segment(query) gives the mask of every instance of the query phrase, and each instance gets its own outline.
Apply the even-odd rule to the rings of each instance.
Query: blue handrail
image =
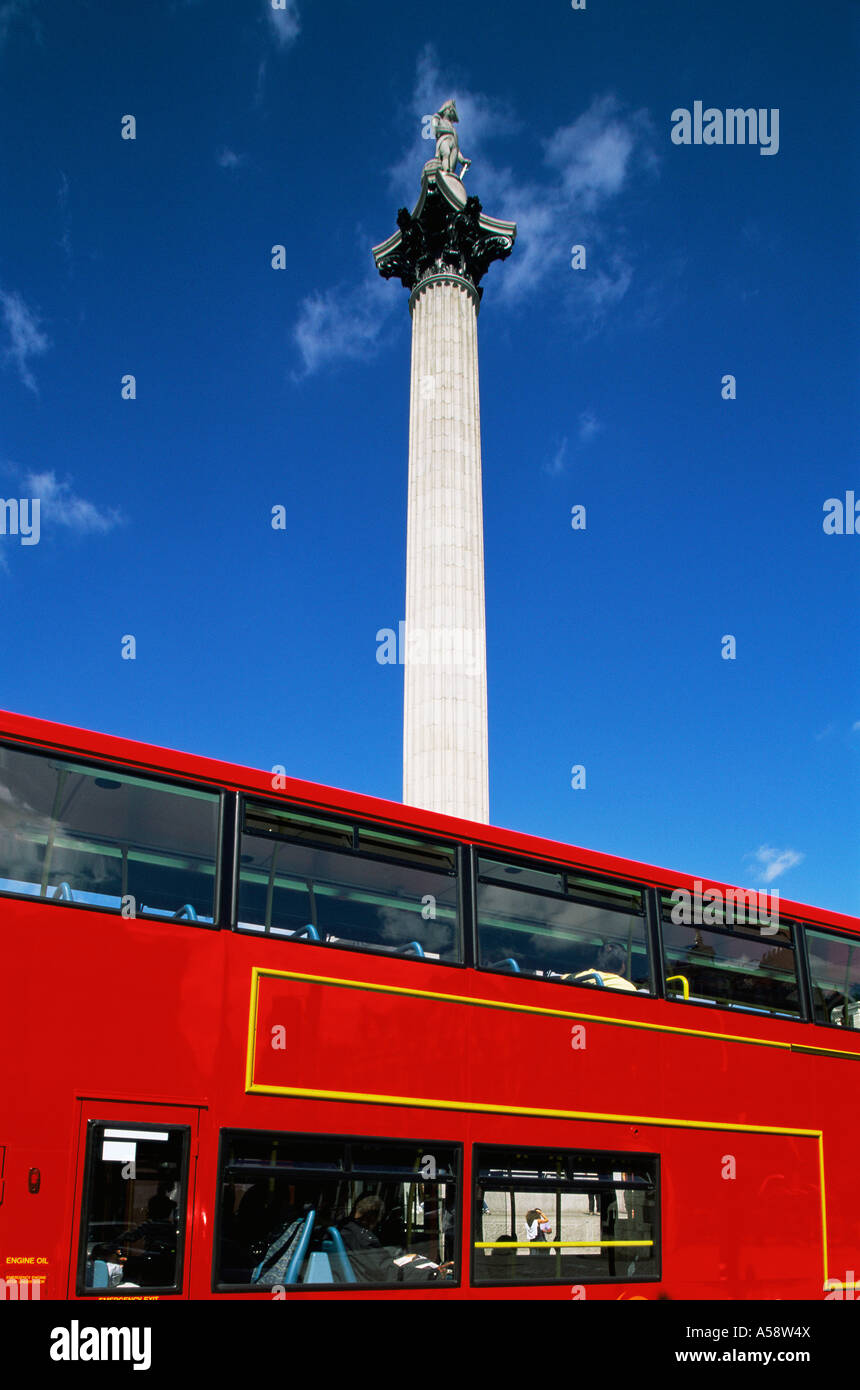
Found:
[[[327,1236],[323,1243],[323,1249],[337,1264],[345,1282],[354,1283],[358,1282],[352,1267],[340,1231],[334,1226],[328,1228]]]

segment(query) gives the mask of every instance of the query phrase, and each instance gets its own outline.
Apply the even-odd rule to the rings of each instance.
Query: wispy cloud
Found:
[[[39,313],[30,309],[17,291],[8,291],[0,288],[0,308],[8,338],[7,344],[2,351],[4,361],[13,363],[23,384],[34,393],[38,394],[36,380],[30,368],[30,360],[43,354],[51,347],[50,338],[41,330]]]
[[[772,882],[787,871],[803,861],[805,855],[801,852],[791,849],[778,850],[763,844],[754,853],[744,856],[756,864],[764,883]]]
[[[565,470],[566,466],[565,461],[568,448],[568,439],[566,435],[556,446],[550,456],[546,458],[542,466],[542,471],[553,477],[560,476]]]
[[[272,8],[272,0],[262,0],[269,38],[273,39],[278,52],[285,52],[291,48],[297,39],[301,29],[298,0],[277,0],[279,8]],[[267,53],[260,59],[257,70],[254,98],[254,104],[258,107],[262,105],[265,94],[269,58]]]
[[[42,515],[53,524],[64,526],[80,534],[108,532],[122,523],[123,517],[117,508],[101,508],[74,493],[70,481],[59,481],[53,471],[43,473],[28,472],[24,478],[24,485],[27,496],[40,499]]]
[[[856,732],[860,731],[860,720],[856,720],[852,725],[852,732]]]
[[[579,415],[578,432],[578,437],[581,443],[587,443],[603,430],[603,423],[590,411],[585,411]]]
[[[278,46],[282,48],[293,43],[299,34],[301,28],[297,0],[275,0],[277,8],[273,6],[273,0],[263,0],[269,24]]]
[[[218,165],[222,168],[235,169],[244,165],[247,161],[247,156],[239,154],[223,146],[216,156]]]
[[[317,291],[302,301],[293,337],[302,359],[302,370],[293,379],[301,379],[338,360],[368,360],[376,350],[383,330],[395,306],[394,298],[373,269],[353,289]],[[395,303],[402,309],[399,297]]]

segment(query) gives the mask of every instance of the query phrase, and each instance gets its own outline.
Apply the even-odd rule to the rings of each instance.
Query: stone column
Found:
[[[487,700],[480,426],[477,342],[477,297],[474,285],[460,276],[435,274],[422,281],[411,295],[412,347],[407,542],[403,802],[486,823],[489,814]]]
[[[482,293],[478,283],[491,261],[510,255],[517,227],[485,217],[477,197],[467,198],[463,183],[434,159],[424,167],[420,199],[411,215],[403,208],[398,215],[399,231],[373,251],[381,275],[397,277],[411,291],[412,337],[406,584],[404,735],[404,803],[484,823],[489,819],[487,692],[477,316]]]

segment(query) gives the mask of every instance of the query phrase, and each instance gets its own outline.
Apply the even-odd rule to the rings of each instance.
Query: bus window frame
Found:
[[[497,858],[498,862],[541,872],[571,875],[580,873],[607,883],[610,888],[615,887],[640,894],[641,911],[628,914],[642,918],[643,926],[643,939],[648,956],[649,972],[649,991],[603,990],[615,997],[633,995],[646,1000],[658,998],[657,985],[662,982],[655,969],[654,946],[648,899],[649,895],[648,885],[590,870],[580,865],[529,857],[521,854],[512,854],[473,842],[470,846],[471,911],[472,921],[471,937],[473,968],[487,975],[577,988],[595,991],[600,987],[577,980],[548,979],[544,976],[503,971],[480,963],[480,926],[478,902],[479,885],[482,881],[507,886],[496,880],[482,878],[478,871],[480,856]],[[595,907],[595,902],[566,893],[543,893],[538,889],[510,885],[513,890],[557,901]]]
[[[337,1133],[269,1128],[250,1128],[234,1125],[219,1126],[215,1174],[215,1208],[212,1239],[212,1259],[210,1273],[210,1291],[215,1294],[272,1295],[273,1288],[282,1287],[287,1294],[319,1294],[328,1292],[335,1296],[348,1295],[351,1287],[366,1295],[376,1290],[381,1295],[414,1294],[421,1285],[356,1283],[353,1287],[345,1283],[290,1284],[284,1286],[217,1283],[216,1279],[220,1255],[222,1213],[221,1190],[224,1167],[225,1135],[270,1139],[274,1137],[337,1144],[418,1145],[419,1141],[400,1136],[376,1136],[359,1133]],[[456,1168],[454,1175],[456,1194],[454,1229],[457,1237],[453,1276],[437,1281],[427,1281],[430,1286],[440,1290],[460,1288],[464,1285],[463,1233],[465,1162],[465,1142],[461,1139],[443,1139],[436,1141],[428,1139],[420,1142],[427,1152],[431,1152],[434,1143],[452,1150],[455,1156]]]
[[[76,1296],[84,1298],[128,1298],[131,1293],[135,1296],[170,1295],[182,1298],[186,1282],[185,1260],[187,1241],[187,1226],[193,1224],[193,1212],[189,1218],[188,1203],[191,1180],[191,1124],[166,1120],[162,1122],[90,1118],[86,1122],[85,1161],[79,1215],[78,1250],[75,1286]],[[89,1221],[88,1215],[94,1154],[93,1135],[98,1127],[122,1128],[160,1132],[166,1129],[180,1131],[182,1135],[181,1184],[178,1208],[182,1215],[177,1234],[176,1266],[179,1276],[178,1284],[171,1286],[157,1286],[90,1288],[85,1283]]]
[[[392,865],[403,864],[408,868],[420,870],[423,866],[365,851],[359,848],[361,830],[390,832],[403,838],[452,850],[455,867],[453,873],[444,875],[457,881],[456,905],[460,960],[448,960],[396,956],[394,952],[339,940],[335,943],[277,936],[268,931],[239,926],[238,922],[241,872],[241,846],[244,829],[246,804],[249,800],[302,815],[325,812],[327,808],[274,800],[270,797],[242,791],[238,793],[235,841],[235,859],[230,924],[231,930],[238,935],[264,941],[320,947],[328,951],[344,951],[377,959],[407,959],[412,962],[435,967],[443,966],[459,970],[471,968],[466,912],[467,900],[464,879],[468,846],[461,841],[449,840],[407,827],[397,826],[362,818],[340,817],[353,831],[353,846],[348,849],[310,840],[294,841],[283,836],[281,843],[313,848],[358,860]],[[341,814],[334,811],[333,818]]]
[[[808,989],[809,1021],[815,1026],[834,1030],[842,1036],[855,1037],[860,1041],[860,1030],[851,1029],[828,1020],[820,1020],[816,1017],[813,994],[814,984],[809,949],[808,932],[843,940],[850,943],[860,952],[860,936],[828,926],[820,926],[804,921],[797,924],[801,929],[803,942],[803,965],[806,976],[805,982]]]
[[[472,1289],[480,1290],[492,1288],[521,1289],[572,1286],[611,1286],[637,1283],[658,1284],[663,1281],[662,1248],[662,1154],[648,1150],[638,1151],[627,1151],[570,1147],[564,1144],[551,1147],[543,1144],[523,1144],[506,1141],[499,1142],[474,1141],[471,1148],[471,1174],[469,1248],[469,1284]],[[574,1282],[567,1276],[540,1281],[488,1280],[477,1281],[475,1268],[477,1253],[475,1246],[478,1228],[478,1189],[480,1178],[477,1151],[486,1148],[497,1149],[524,1150],[530,1154],[538,1152],[556,1153],[560,1151],[585,1153],[598,1159],[602,1157],[618,1157],[653,1160],[655,1168],[654,1241],[652,1252],[656,1267],[655,1274],[617,1276],[613,1278],[577,1278]],[[552,1246],[551,1237],[547,1243]]]
[[[160,771],[117,761],[110,763],[98,758],[87,758],[76,752],[69,754],[64,748],[39,746],[17,741],[5,735],[0,738],[0,748],[47,758],[58,758],[85,771],[90,768],[106,773],[117,772],[183,790],[204,793],[217,799],[217,821],[214,833],[213,922],[135,912],[134,916],[124,916],[120,908],[31,894],[17,893],[0,888],[0,899],[40,904],[50,904],[64,909],[93,912],[129,922],[159,922],[176,926],[190,926],[197,930],[220,930],[224,924],[221,920],[223,835],[225,800],[228,794],[221,783],[200,783],[166,775]]]
[[[805,934],[802,923],[793,918],[780,921],[780,927],[788,930],[789,940],[788,944],[793,953],[799,1009],[796,1014],[754,1005],[734,1003],[729,1004],[702,998],[684,999],[683,994],[669,992],[665,982],[669,963],[664,956],[665,946],[663,927],[666,920],[664,905],[662,901],[663,889],[657,888],[655,907],[659,940],[660,961],[664,992],[663,997],[667,1002],[720,1010],[728,1014],[742,1013],[755,1017],[771,1019],[781,1023],[807,1023],[814,1020],[810,1008],[811,998],[807,991],[808,978],[805,973]],[[746,923],[739,930],[719,924],[702,924],[701,930],[734,939],[746,939],[755,942],[773,938],[763,938],[762,934],[746,929]]]

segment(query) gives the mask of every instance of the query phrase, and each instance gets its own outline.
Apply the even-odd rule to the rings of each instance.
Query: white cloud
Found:
[[[299,376],[307,376],[338,359],[367,360],[376,350],[381,333],[396,305],[402,308],[401,300],[385,294],[385,289],[374,269],[356,286],[345,291],[332,289],[314,293],[302,301],[293,336],[302,358],[303,369]]]
[[[116,508],[100,509],[94,504],[76,495],[68,481],[59,482],[53,471],[42,473],[28,473],[24,480],[26,492],[31,498],[39,498],[42,512],[52,523],[66,526],[79,533],[105,533],[121,523],[123,518]]]
[[[558,476],[565,471],[565,462],[568,445],[568,439],[565,435],[556,448],[552,456],[546,460],[543,465],[543,471],[553,477]]]
[[[802,862],[806,855],[792,849],[778,850],[769,846],[763,845],[752,854],[745,856],[756,863],[765,883],[770,883],[790,869]]]
[[[52,344],[40,327],[39,315],[28,308],[21,295],[16,291],[6,291],[0,288],[0,307],[2,311],[4,325],[8,334],[8,344],[3,351],[4,360],[13,362],[24,385],[37,395],[38,389],[30,365],[30,360],[46,352]]]
[[[628,178],[631,160],[639,135],[637,129],[642,119],[637,117],[624,119],[620,114],[617,100],[610,93],[594,100],[588,109],[567,126],[559,128],[545,144],[545,162],[558,173],[565,198],[585,211],[594,211],[608,198],[619,194]]]
[[[235,169],[246,163],[247,156],[238,154],[228,148],[224,147],[219,152],[217,156],[217,162],[221,168]]]
[[[580,414],[579,419],[578,435],[580,442],[584,443],[589,441],[602,431],[603,425],[591,411],[586,411]]]
[[[297,0],[280,0],[280,8],[274,8],[271,0],[264,0],[267,16],[278,45],[282,48],[294,42],[300,31],[300,22]]]

